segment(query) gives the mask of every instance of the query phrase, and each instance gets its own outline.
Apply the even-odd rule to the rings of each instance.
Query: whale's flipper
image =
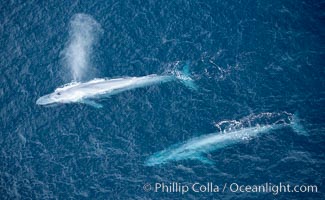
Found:
[[[185,86],[193,90],[197,90],[198,88],[198,86],[193,82],[195,81],[191,78],[190,74],[191,76],[189,69],[190,62],[188,61],[187,61],[182,70],[183,71],[175,71],[175,77],[181,81]]]
[[[96,101],[88,100],[83,100],[80,102],[91,106],[95,108],[101,108],[104,107],[100,104],[95,102]]]
[[[215,162],[202,155],[196,155],[189,158],[193,160],[198,160],[202,162],[204,164],[214,165],[215,163]]]

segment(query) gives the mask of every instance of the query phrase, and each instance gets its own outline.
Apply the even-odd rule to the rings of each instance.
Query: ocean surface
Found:
[[[324,2],[315,0],[303,1],[294,0],[228,1],[120,1],[113,0],[85,1],[5,1],[0,6],[0,199],[324,199],[325,167],[325,45]],[[90,32],[96,31],[86,64],[87,72],[83,74],[82,81],[105,77],[141,76],[152,74],[163,74],[171,70],[178,61],[191,61],[190,72],[199,89],[194,91],[177,82],[166,83],[128,91],[99,101],[104,108],[98,109],[82,104],[63,104],[55,106],[40,106],[35,103],[37,99],[73,79],[66,49],[71,37],[71,21],[77,13],[83,13],[95,20],[97,29],[89,28]],[[184,160],[153,166],[145,166],[145,161],[152,155],[169,147],[209,133],[219,132],[219,123],[243,119],[255,121],[256,116],[283,112],[299,114],[300,122],[309,136],[298,135],[290,128],[279,129],[249,140],[208,153],[207,157],[216,164],[210,165],[194,160]],[[276,195],[264,192],[204,192],[196,193],[192,191],[186,193],[154,191],[155,183],[174,183],[189,185],[194,183],[222,185],[233,183],[244,185],[276,184],[283,183],[295,185],[318,185],[318,192],[280,193]],[[87,41],[80,40],[87,47]],[[78,57],[80,51],[73,51]]]

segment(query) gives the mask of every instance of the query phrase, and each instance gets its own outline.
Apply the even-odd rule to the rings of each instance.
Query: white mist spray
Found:
[[[103,31],[99,23],[94,19],[90,16],[86,14],[77,14],[72,17],[70,22],[69,33],[69,40],[67,43],[66,47],[63,52],[65,65],[67,66],[71,73],[71,75],[74,81],[82,81],[89,72],[90,74],[91,66],[91,54],[93,49],[93,45],[97,42],[98,38],[102,33]]]

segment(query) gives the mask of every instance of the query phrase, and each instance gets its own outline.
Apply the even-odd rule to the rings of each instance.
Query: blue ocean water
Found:
[[[1,104],[0,115],[0,195],[1,199],[216,199],[324,199],[325,147],[324,34],[324,1],[293,1],[289,0],[275,1],[231,1],[78,1],[74,2],[44,1],[3,1],[0,7],[0,66],[0,100]],[[62,62],[62,53],[69,36],[69,22],[76,13],[84,13],[92,16],[101,26],[103,33],[94,47],[91,62],[93,70],[86,79],[100,77],[141,76],[155,73],[161,74],[169,70],[173,62],[191,60],[191,73],[200,90],[193,91],[175,82],[168,83],[130,91],[101,100],[105,108],[97,109],[81,104],[68,104],[51,107],[42,107],[35,104],[37,98],[72,80]],[[159,166],[148,167],[143,164],[149,156],[170,146],[201,135],[218,131],[215,124],[224,120],[237,120],[246,116],[269,112],[299,113],[301,124],[308,133],[308,137],[297,135],[290,129],[281,129],[254,139],[213,152],[207,156],[217,164],[208,165],[192,160],[181,161]],[[287,183],[299,185],[318,185],[318,193],[282,193],[275,195],[268,193],[198,193],[190,192],[186,194],[148,191],[144,191],[143,186],[147,184],[153,185],[158,182],[170,183],[178,182],[184,185],[197,182],[204,184],[210,182],[221,185],[235,182],[240,184]]]

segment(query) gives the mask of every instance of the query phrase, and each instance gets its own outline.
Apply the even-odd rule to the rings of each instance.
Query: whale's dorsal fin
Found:
[[[90,100],[83,100],[80,102],[91,106],[95,108],[101,108],[104,107],[100,104],[94,101]]]

